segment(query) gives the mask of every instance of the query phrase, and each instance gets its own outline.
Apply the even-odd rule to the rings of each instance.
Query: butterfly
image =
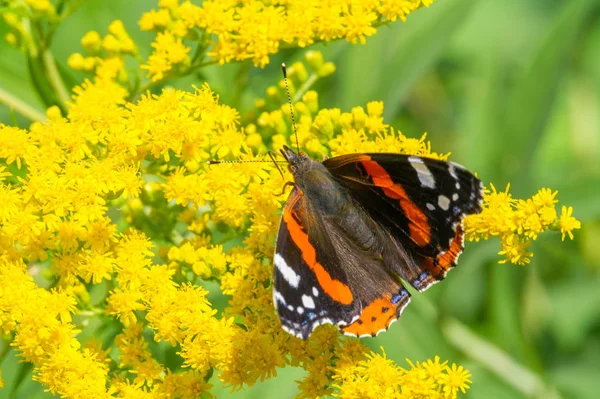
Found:
[[[402,283],[409,284],[418,291],[423,291],[445,278],[448,271],[455,266],[463,247],[464,230],[462,222],[465,216],[481,212],[483,189],[480,180],[463,167],[455,163],[411,155],[388,153],[353,154],[337,156],[320,162],[284,146],[281,152],[294,178],[294,186],[283,209],[274,256],[273,299],[283,330],[305,340],[321,324],[336,324],[344,334],[359,337],[374,336],[387,329],[397,319],[410,301],[410,295]]]

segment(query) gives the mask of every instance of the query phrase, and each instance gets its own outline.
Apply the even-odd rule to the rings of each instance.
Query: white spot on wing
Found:
[[[414,156],[410,156],[408,159],[411,164],[424,164],[423,158],[422,160],[421,158]]]
[[[443,195],[440,195],[438,198],[438,204],[440,208],[446,211],[450,208],[449,207],[450,202],[449,198]]]
[[[303,314],[304,313],[304,309],[301,307],[297,307],[297,311],[299,314]]]
[[[457,201],[459,197],[460,196],[456,193],[454,193],[452,197],[453,202],[454,201]]]
[[[434,211],[435,210],[435,206],[433,204],[429,203],[427,203],[426,206],[430,211]]]
[[[453,163],[448,163],[448,169],[451,176],[456,180],[458,180],[458,177],[456,173],[456,167],[457,165]]]
[[[286,301],[282,294],[279,292],[275,290],[273,290],[273,294],[274,302],[276,303],[278,302],[284,305],[286,305]]]
[[[314,296],[317,297],[318,297],[319,292],[318,291],[316,287],[313,287],[312,290]]]
[[[312,297],[306,295],[302,295],[302,302],[304,306],[305,307],[309,309],[313,309],[315,308],[315,304],[313,299],[312,298]]]
[[[275,254],[274,259],[274,263],[277,268],[283,277],[288,283],[288,284],[294,288],[298,287],[300,280],[300,276],[289,266],[287,264],[284,258],[280,254]]]
[[[410,156],[408,160],[413,168],[416,170],[419,180],[422,186],[427,187],[432,189],[435,188],[435,181],[433,176],[428,168],[424,163],[422,159],[418,157]]]

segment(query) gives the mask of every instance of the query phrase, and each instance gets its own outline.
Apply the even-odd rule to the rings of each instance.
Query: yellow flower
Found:
[[[154,81],[162,79],[166,73],[171,71],[176,64],[185,64],[189,59],[188,55],[190,47],[185,46],[180,38],[176,38],[169,32],[164,33],[159,33],[154,43],[151,44],[154,50],[148,60],[148,64],[140,66],[148,71],[148,76]]]
[[[574,237],[572,231],[575,229],[581,229],[581,223],[577,219],[572,216],[573,208],[571,207],[566,208],[563,204],[560,219],[560,230],[562,234],[562,240],[564,241],[565,236],[567,233],[571,241]]]
[[[366,42],[366,37],[375,34],[376,30],[372,25],[374,21],[378,18],[376,14],[365,9],[359,6],[360,7],[352,7],[352,11],[347,16],[344,21],[346,33],[346,39],[355,45],[359,40],[364,45]]]
[[[140,30],[146,31],[153,30],[159,28],[163,28],[167,26],[171,21],[171,17],[169,11],[165,9],[157,10],[152,10],[143,14],[139,22]]]
[[[109,25],[108,29],[111,34],[114,35],[119,42],[119,47],[121,52],[130,53],[135,52],[136,48],[134,43],[127,32],[121,20],[116,20]]]
[[[84,49],[90,54],[95,54],[99,52],[101,48],[101,38],[99,33],[95,31],[90,31],[85,34],[81,40],[81,44]]]
[[[212,385],[206,382],[205,382],[207,378],[205,374],[194,371],[190,371],[174,373],[167,369],[167,374],[164,378],[163,383],[160,385],[159,392],[167,397],[190,398],[194,398],[203,397],[212,398],[213,396],[210,392]]]
[[[101,252],[107,249],[111,246],[112,242],[116,241],[116,226],[107,218],[103,218],[93,222],[87,227],[86,243],[86,247],[88,247],[95,251]]]
[[[113,291],[107,301],[108,305],[106,312],[109,315],[115,316],[126,326],[128,326],[136,323],[137,319],[134,312],[137,310],[144,310],[145,308],[143,304],[139,302],[141,300],[142,296],[141,292],[130,290],[123,291],[123,290],[118,289]]]
[[[87,282],[91,282],[94,284],[98,284],[104,279],[110,280],[114,265],[114,259],[110,252],[102,253],[91,251],[93,252],[86,256],[82,260],[82,265],[80,265],[81,272],[80,273],[81,277]]]
[[[435,356],[433,360],[430,359],[422,363],[421,366],[424,370],[428,378],[432,381],[440,385],[443,381],[444,372],[447,368],[447,361],[440,363],[440,356]]]
[[[451,397],[455,398],[457,393],[459,390],[464,394],[469,387],[468,383],[469,384],[473,382],[469,378],[471,377],[471,373],[462,366],[458,366],[453,363],[451,367],[446,367],[446,373],[442,374],[440,383],[443,385],[443,391],[446,397]]]
[[[53,9],[54,6],[52,4],[49,0],[26,0],[26,3],[30,5],[31,7],[37,11],[46,12]]]
[[[29,156],[36,156],[36,143],[32,135],[27,132],[27,131],[17,128],[0,124],[0,158],[5,158],[8,165],[16,162],[17,168],[21,169],[22,161]]]

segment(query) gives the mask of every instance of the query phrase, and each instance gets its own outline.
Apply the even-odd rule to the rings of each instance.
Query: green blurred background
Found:
[[[430,7],[411,14],[406,22],[383,27],[364,46],[338,42],[312,47],[324,51],[325,59],[337,63],[337,73],[317,83],[321,107],[338,107],[345,111],[373,100],[384,100],[386,121],[409,137],[418,137],[426,130],[436,152],[453,152],[452,159],[478,172],[483,181],[502,189],[509,181],[515,198],[531,197],[541,187],[557,189],[560,202],[574,207],[574,215],[584,224],[573,242],[560,242],[560,234],[546,233],[530,248],[535,254],[529,266],[498,265],[499,243],[494,241],[468,245],[458,268],[442,283],[413,298],[413,303],[389,332],[364,342],[376,350],[382,345],[389,357],[406,367],[404,359],[423,360],[437,355],[471,369],[473,384],[467,398],[600,398],[600,73],[600,0],[439,0]],[[143,12],[156,6],[156,1],[89,0],[59,28],[52,50],[63,66],[71,53],[82,51],[78,40],[91,28],[105,34],[110,21],[121,18],[146,59],[153,34],[139,31],[137,21]],[[207,79],[224,103],[249,111],[255,98],[280,78],[279,63],[302,59],[303,50],[287,50],[274,57],[267,69],[256,69],[247,63],[208,68],[171,84],[187,90]],[[23,55],[3,42],[0,46],[0,88],[43,110],[28,77]],[[16,398],[50,397],[39,384],[31,381],[30,368],[21,366],[12,350],[0,366],[7,386],[0,390],[0,398],[11,397],[12,383],[22,381]],[[303,377],[302,369],[286,368],[277,377],[230,396],[238,398],[292,398],[297,392],[294,381]],[[13,124],[15,118],[4,105],[0,105],[0,123]],[[217,397],[230,395],[213,377]],[[215,293],[210,298],[222,307],[225,299]],[[26,128],[29,122],[16,114],[18,125]],[[73,81],[82,81],[83,75],[72,71]],[[169,356],[158,353],[158,359],[169,364]],[[7,32],[7,26],[0,24],[1,37]]]

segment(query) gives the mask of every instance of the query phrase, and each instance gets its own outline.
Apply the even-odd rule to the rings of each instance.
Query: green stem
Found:
[[[31,57],[33,58],[37,57],[38,53],[38,49],[36,46],[33,36],[32,37],[31,23],[29,19],[25,18],[22,22],[22,28],[20,31],[23,36],[24,42],[27,48],[27,50]]]
[[[207,46],[200,43],[204,43],[204,39],[200,39],[199,43],[191,60],[191,64],[193,64],[199,60],[204,54],[207,48]]]
[[[6,356],[10,350],[11,348],[11,344],[13,340],[14,337],[12,335],[9,339],[3,340],[3,346],[1,351],[0,352],[0,363],[1,365]]]
[[[0,103],[4,103],[31,121],[44,121],[47,119],[44,113],[40,111],[18,98],[0,88]]]
[[[302,97],[312,86],[318,79],[318,78],[317,74],[311,74],[309,77],[300,88],[296,92],[292,99],[292,103],[299,101]]]
[[[57,94],[58,98],[62,104],[62,108],[71,100],[69,92],[66,87],[57,69],[55,60],[50,50],[45,50],[42,55],[42,61],[44,65],[47,75],[48,80],[54,89]]]
[[[458,321],[451,319],[442,324],[442,331],[448,340],[456,347],[472,359],[477,361],[490,371],[527,397],[532,398],[559,399],[562,398],[555,388],[547,385],[541,377],[529,369],[518,363],[502,350],[491,343],[479,337],[472,332],[464,325]]]

